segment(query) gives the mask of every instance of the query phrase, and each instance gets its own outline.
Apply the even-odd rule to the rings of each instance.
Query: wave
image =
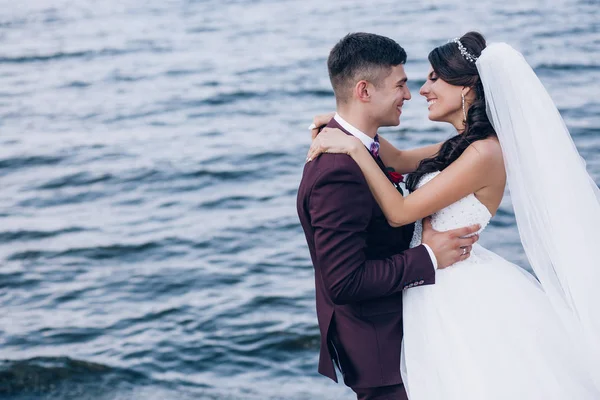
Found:
[[[331,97],[335,95],[332,89],[326,89],[317,88],[313,89],[289,90],[272,90],[264,92],[252,91],[236,91],[229,93],[220,93],[210,97],[202,99],[196,99],[173,102],[170,104],[177,106],[176,109],[180,109],[196,107],[205,105],[216,106],[232,104],[237,102],[258,99],[274,99],[282,97]]]
[[[115,244],[104,246],[73,248],[61,251],[28,250],[14,253],[6,259],[10,261],[41,259],[51,259],[65,257],[71,257],[82,258],[92,260],[109,260],[113,259],[124,260],[134,260],[151,259],[158,260],[174,256],[174,249],[181,247],[190,248],[201,248],[205,246],[204,242],[196,242],[174,237],[170,237],[160,240],[147,242],[136,244]]]
[[[76,81],[72,81],[69,83],[59,87],[60,88],[83,88],[88,87],[92,85],[92,83],[83,81],[75,80]]]
[[[63,234],[72,233],[77,233],[85,231],[86,229],[78,227],[70,227],[62,229],[50,231],[24,230],[10,231],[0,232],[0,242],[5,243],[15,241],[29,241],[49,238],[59,236]]]
[[[47,208],[45,207],[61,206],[69,204],[79,204],[89,202],[93,202],[99,199],[108,197],[113,194],[104,189],[95,191],[89,190],[80,193],[72,194],[66,194],[54,195],[44,198],[43,198],[38,194],[32,197],[19,202],[17,207]]]
[[[169,48],[164,48],[150,44],[144,43],[141,47],[125,49],[109,48],[98,50],[86,50],[67,52],[59,52],[47,54],[38,54],[15,56],[6,56],[0,57],[0,64],[20,64],[58,61],[74,59],[85,59],[89,60],[101,57],[111,57],[148,51],[153,52],[168,52],[172,50]]]
[[[56,189],[68,187],[75,187],[91,185],[96,183],[105,182],[112,180],[114,180],[114,176],[110,174],[94,175],[87,172],[80,172],[51,180],[37,187],[36,189]]]
[[[596,72],[600,70],[600,65],[596,64],[581,64],[567,63],[563,64],[553,63],[545,63],[538,65],[535,69],[536,73],[551,71],[558,71],[565,72],[580,71],[578,72],[587,71]]]
[[[56,165],[62,162],[66,159],[65,157],[51,156],[18,156],[0,160],[0,171],[5,170],[19,169],[29,167],[45,166]]]
[[[501,16],[514,18],[519,17],[531,18],[532,17],[543,17],[543,12],[536,8],[532,8],[525,10],[496,10],[495,13]]]
[[[252,203],[260,203],[271,200],[276,196],[224,196],[214,200],[208,200],[200,204],[199,208],[204,209],[242,209],[247,208]]]
[[[40,62],[55,61],[68,59],[87,58],[91,58],[99,56],[115,56],[129,53],[133,50],[115,49],[102,49],[104,50],[94,51],[90,50],[84,51],[64,52],[60,52],[48,54],[6,57],[0,57],[0,64],[18,64]]]
[[[180,111],[204,107],[208,107],[211,111],[195,112],[187,116],[191,119],[206,118],[212,118],[230,113],[230,111],[220,107],[233,105],[254,100],[267,101],[288,98],[333,98],[334,94],[333,90],[327,89],[306,89],[304,90],[272,90],[267,92],[247,91],[237,91],[229,93],[220,93],[206,98],[196,99],[175,99],[169,100],[156,104],[152,109],[141,111],[136,111],[125,114],[119,114],[102,120],[102,124],[111,124],[159,116]],[[266,116],[271,115],[267,112],[263,112],[253,109],[252,111],[236,110],[237,115],[248,115],[253,116],[262,115]],[[161,122],[154,121],[151,123],[161,125]],[[210,82],[205,85],[214,85],[214,82]],[[212,112],[212,110],[218,110],[218,112]]]
[[[121,383],[139,384],[146,384],[148,380],[144,374],[135,371],[111,367],[103,364],[65,357],[36,357],[31,359],[21,360],[0,360],[0,396],[33,396],[37,398],[51,394],[60,396],[57,398],[66,398],[66,394],[78,391],[87,398],[93,398],[92,393],[99,395],[114,391]]]

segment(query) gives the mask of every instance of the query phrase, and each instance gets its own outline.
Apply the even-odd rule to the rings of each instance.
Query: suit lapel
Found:
[[[411,223],[399,228],[393,228],[401,231],[406,247],[408,247],[409,243],[411,242],[414,231],[414,223]],[[395,186],[388,173],[387,174],[387,169],[380,157],[374,157],[371,153],[371,155],[375,160],[378,165],[385,174],[389,181]],[[340,125],[333,117],[327,125],[327,127],[339,129],[348,135],[352,135],[347,131]],[[383,213],[377,204],[377,208],[381,211],[378,212]],[[399,193],[402,193],[401,189]]]

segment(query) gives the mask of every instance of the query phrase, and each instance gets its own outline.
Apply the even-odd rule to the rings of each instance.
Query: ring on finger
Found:
[[[467,248],[465,248],[467,247],[463,248],[462,255],[463,256],[467,254]]]

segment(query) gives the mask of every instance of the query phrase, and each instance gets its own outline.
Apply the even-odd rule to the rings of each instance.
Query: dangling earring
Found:
[[[465,104],[465,97],[464,93],[461,92],[462,100],[462,107],[464,118],[464,122],[466,123],[467,118]]]

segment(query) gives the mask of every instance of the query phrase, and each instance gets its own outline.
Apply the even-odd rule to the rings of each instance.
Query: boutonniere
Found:
[[[388,176],[394,185],[401,194],[403,194],[402,188],[400,187],[400,183],[404,182],[404,177],[402,174],[395,172],[394,168],[388,167],[387,166],[387,171]]]
[[[404,182],[404,176],[392,170],[388,173],[390,178],[394,184],[398,185],[399,183]]]
[[[404,177],[402,174],[395,172],[394,168],[388,167],[387,168],[387,173],[390,179],[396,186],[400,184],[398,183],[404,182]]]

